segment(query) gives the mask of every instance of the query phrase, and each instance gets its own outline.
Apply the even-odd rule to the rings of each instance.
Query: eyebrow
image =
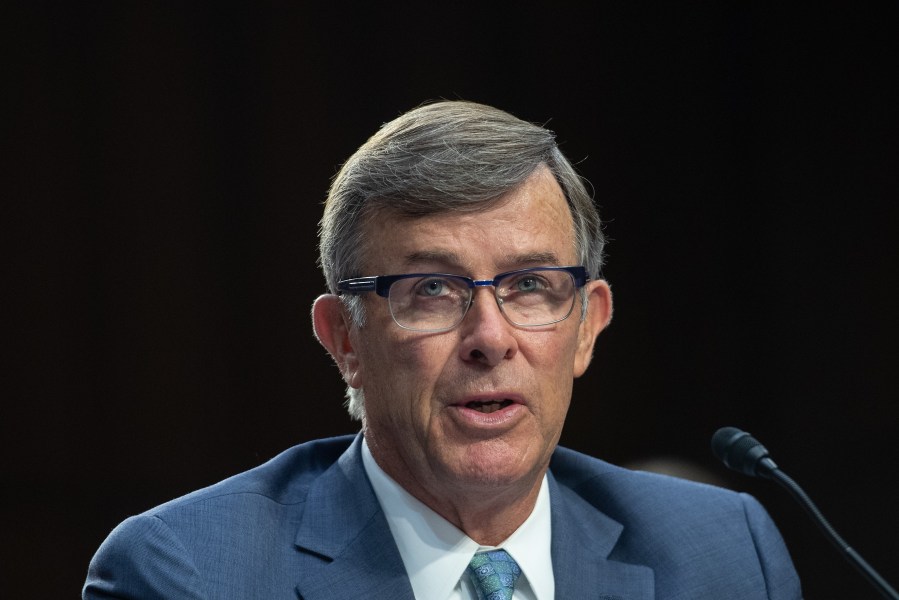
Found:
[[[544,265],[551,266],[558,266],[560,262],[558,255],[550,251],[539,251],[506,256],[501,263],[506,271],[519,267]],[[405,263],[410,266],[420,263],[438,263],[453,268],[464,269],[464,262],[458,254],[450,251],[432,250],[424,250],[411,253],[405,256]]]
[[[440,263],[455,266],[461,266],[461,258],[454,252],[431,250],[415,251],[404,257],[406,265],[412,265],[418,263]]]

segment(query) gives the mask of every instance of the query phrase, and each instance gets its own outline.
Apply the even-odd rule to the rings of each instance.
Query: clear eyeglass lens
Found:
[[[445,276],[426,276],[400,279],[391,285],[388,298],[391,312],[397,324],[408,329],[427,331],[433,331],[451,328],[459,322],[464,315],[470,300],[471,291],[465,279]]]
[[[462,320],[470,304],[472,291],[466,278],[439,275],[405,278],[392,283],[388,298],[391,312],[397,324],[408,329],[423,331],[438,331],[452,328]],[[517,325],[526,326],[537,326],[550,324],[563,320],[569,316],[573,308],[575,295],[574,277],[566,271],[546,270],[535,270],[510,274],[499,281],[495,293],[499,305],[508,320]]]
[[[501,301],[500,305],[508,319],[515,324],[527,326],[545,325],[563,320],[569,316],[573,308],[575,295],[575,284],[573,276],[566,271],[550,270],[538,270],[513,274],[502,279],[497,287],[496,294]]]

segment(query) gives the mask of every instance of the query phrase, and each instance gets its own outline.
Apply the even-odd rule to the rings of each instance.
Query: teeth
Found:
[[[506,399],[501,401],[474,401],[470,402],[466,405],[467,407],[480,412],[488,414],[502,409],[512,404],[511,400]]]

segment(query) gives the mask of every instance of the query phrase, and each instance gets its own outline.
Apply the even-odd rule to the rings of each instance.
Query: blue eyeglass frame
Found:
[[[573,276],[576,290],[582,288],[590,279],[584,266],[542,266],[504,272],[497,275],[491,280],[474,280],[468,277],[455,274],[439,273],[416,273],[380,276],[370,276],[340,280],[337,285],[339,291],[353,294],[374,291],[377,295],[387,298],[389,294],[389,288],[397,281],[407,278],[430,276],[444,276],[465,281],[469,288],[484,287],[496,287],[501,280],[509,276],[536,271],[565,271]]]

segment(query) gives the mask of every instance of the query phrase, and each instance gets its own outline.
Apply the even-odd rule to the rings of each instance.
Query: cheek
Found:
[[[539,384],[542,388],[542,396],[551,400],[546,406],[548,414],[564,417],[567,412],[571,397],[576,357],[576,345],[572,338],[563,336],[551,336],[539,347],[539,351],[533,353],[530,363],[533,368]]]
[[[363,365],[365,376],[365,387],[371,389],[372,392],[389,399],[391,404],[398,408],[404,404],[413,403],[412,410],[428,396],[448,362],[448,345],[439,339],[424,337],[420,336],[390,337],[385,336],[368,340],[360,354],[360,361]]]
[[[536,344],[532,345],[529,362],[543,374],[544,379],[553,380],[564,380],[571,379],[575,365],[576,351],[577,345],[575,336],[571,334],[564,335],[554,334],[535,340]]]
[[[437,340],[419,337],[399,341],[391,346],[389,350],[392,354],[384,357],[394,371],[400,371],[414,375],[413,379],[426,379],[432,374],[441,370],[446,363],[445,348]]]

